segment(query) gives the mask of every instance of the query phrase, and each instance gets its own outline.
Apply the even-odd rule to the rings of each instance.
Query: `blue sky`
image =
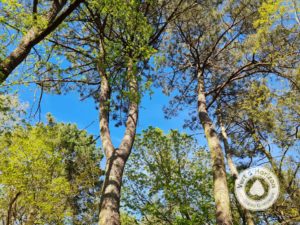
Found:
[[[46,114],[51,113],[58,122],[71,123],[75,123],[81,129],[86,129],[91,134],[98,138],[99,135],[99,118],[94,100],[91,98],[81,101],[78,92],[74,91],[64,95],[50,94],[44,93],[41,103],[41,120],[46,122]],[[206,141],[203,134],[202,130],[192,131],[183,129],[184,120],[188,118],[187,110],[179,113],[179,116],[169,119],[164,118],[163,106],[167,106],[170,98],[162,93],[161,89],[154,89],[151,97],[148,95],[144,96],[141,102],[137,133],[138,133],[150,126],[161,128],[166,134],[171,129],[178,129],[179,131],[191,134],[196,134],[195,137],[200,146],[206,146]],[[25,86],[21,85],[17,85],[12,88],[11,92],[18,91],[20,101],[29,103],[28,116],[30,111],[35,112],[36,110],[40,95],[40,88],[35,85]],[[124,133],[124,127],[114,127],[114,121],[111,122],[111,137],[116,148],[119,145]],[[40,120],[37,114],[34,118],[27,118],[27,120],[34,124]],[[275,145],[273,151],[276,155],[281,154]],[[97,145],[101,147],[101,140],[98,139]],[[277,83],[271,79],[270,82],[273,85]],[[19,67],[16,72],[22,73],[22,71]]]
[[[46,114],[50,112],[54,116],[58,122],[72,123],[76,123],[80,129],[86,129],[91,134],[98,136],[99,134],[99,126],[98,111],[94,102],[93,99],[88,99],[81,101],[78,93],[74,92],[71,92],[65,95],[56,95],[44,93],[41,103],[41,118],[44,122],[46,118]],[[163,106],[168,104],[169,98],[161,93],[161,89],[155,89],[154,93],[151,97],[148,95],[143,98],[140,108],[138,127],[138,133],[150,126],[158,127],[166,132],[171,129],[176,129],[190,133],[197,133],[183,129],[183,122],[187,115],[185,112],[181,112],[179,116],[171,119],[165,119],[163,111]],[[28,102],[29,104],[28,112],[32,111],[35,112],[41,91],[35,86],[23,87],[25,86],[16,86],[21,102]],[[121,127],[116,128],[113,121],[111,124],[111,134],[113,142],[116,146],[120,143],[125,129]],[[31,118],[31,122],[34,123],[38,121],[38,114],[33,118]]]

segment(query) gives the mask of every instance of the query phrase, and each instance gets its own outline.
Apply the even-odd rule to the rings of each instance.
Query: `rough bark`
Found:
[[[220,141],[217,133],[215,129],[212,121],[209,116],[206,105],[206,100],[204,83],[204,79],[202,73],[198,73],[198,113],[200,121],[204,130],[211,156],[211,160],[213,169],[213,176],[214,196],[216,207],[216,219],[218,225],[232,225],[232,219],[230,205],[229,193],[227,184],[224,157],[221,147]]]
[[[101,84],[100,105],[100,133],[104,150],[107,160],[106,167],[105,180],[103,185],[100,206],[99,225],[120,225],[120,214],[119,209],[120,205],[121,191],[122,179],[125,166],[127,160],[130,155],[135,136],[138,117],[138,102],[135,97],[138,93],[138,86],[136,78],[132,71],[133,64],[130,60],[128,67],[128,79],[130,86],[130,90],[134,97],[130,101],[125,133],[119,148],[115,149],[112,144],[109,129],[109,110],[108,101],[110,97],[109,79],[105,76],[102,76]],[[101,74],[106,74],[103,70]]]
[[[236,180],[239,174],[235,164],[233,161],[232,156],[232,152],[229,146],[227,134],[226,129],[222,123],[221,119],[220,121],[221,131],[221,135],[224,145],[225,152],[227,161],[231,174],[234,179],[234,181]],[[246,222],[247,225],[255,225],[253,219],[252,215],[249,210],[246,209],[240,205],[240,209],[241,208],[245,218]]]
[[[100,209],[99,221],[99,225],[120,225],[120,214],[119,209],[120,205],[121,191],[122,178],[125,165],[126,159],[118,155],[118,148],[114,151],[116,152],[107,162],[106,168],[105,181],[103,187],[101,198]]]
[[[59,5],[54,3],[52,8],[47,16],[48,24],[45,28],[39,29],[34,26],[23,36],[20,42],[14,50],[4,60],[0,62],[0,85],[7,79],[10,74],[28,55],[33,47],[41,41],[48,35],[52,32],[63,22],[65,18],[73,12],[80,4],[84,0],[75,0],[65,11],[61,13],[62,9],[66,3],[66,1],[62,1]]]

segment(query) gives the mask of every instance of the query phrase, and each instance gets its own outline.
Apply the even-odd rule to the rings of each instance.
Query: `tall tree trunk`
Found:
[[[120,225],[120,214],[119,209],[120,205],[121,191],[122,178],[125,165],[126,159],[119,155],[118,154],[119,149],[116,149],[113,155],[107,162],[106,168],[105,181],[103,187],[101,198],[100,208],[99,225]]]
[[[30,29],[22,38],[18,45],[4,60],[0,61],[0,85],[7,79],[10,74],[27,56],[30,52],[32,48],[58,27],[62,23],[66,17],[72,13],[80,4],[84,0],[75,0],[64,12],[57,16],[59,14],[66,3],[66,0],[65,0],[58,4],[57,1],[54,1],[53,6],[47,16],[48,26],[43,29],[39,29],[35,26]]]
[[[101,90],[100,99],[100,133],[103,146],[107,160],[106,167],[105,180],[103,185],[100,206],[99,225],[120,225],[120,214],[119,209],[120,205],[121,191],[122,179],[125,166],[127,160],[130,155],[135,136],[138,117],[138,85],[137,80],[133,71],[133,63],[131,60],[128,65],[128,81],[130,85],[129,89],[131,93],[129,109],[126,124],[126,128],[125,133],[119,148],[115,149],[113,146],[110,135],[109,126],[109,109],[110,89],[108,77],[105,75],[105,71],[102,70]]]
[[[225,152],[228,165],[232,176],[235,182],[239,174],[235,164],[233,161],[232,156],[232,152],[229,145],[228,140],[226,129],[223,124],[221,118],[219,118],[220,122],[221,130],[221,135],[224,145]],[[246,220],[246,224],[249,225],[255,225],[253,219],[252,215],[249,210],[246,209],[240,205],[241,208]]]
[[[232,225],[232,218],[231,214],[229,193],[227,184],[224,157],[221,146],[219,138],[212,121],[209,116],[206,105],[206,100],[204,83],[204,79],[202,73],[198,73],[198,112],[199,118],[203,127],[210,151],[213,170],[214,197],[216,206],[216,219],[218,225]]]

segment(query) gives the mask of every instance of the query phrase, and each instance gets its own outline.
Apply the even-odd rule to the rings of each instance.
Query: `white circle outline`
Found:
[[[247,209],[253,211],[261,211],[265,210],[273,205],[279,196],[280,188],[278,179],[276,175],[268,169],[263,167],[252,167],[241,172],[235,182],[235,192],[237,199],[242,206]],[[263,199],[259,200],[255,200],[248,197],[245,190],[246,185],[248,181],[255,177],[257,177],[262,179],[268,183],[269,187],[268,193],[267,194]],[[270,178],[269,177],[271,177],[274,182],[272,183]],[[261,174],[259,173],[264,172],[265,176]],[[239,187],[239,185],[240,184],[243,186]],[[268,177],[266,177],[267,174]]]

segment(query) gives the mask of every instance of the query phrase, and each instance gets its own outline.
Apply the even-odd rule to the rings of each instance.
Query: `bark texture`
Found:
[[[207,109],[204,82],[204,78],[201,72],[198,76],[198,115],[205,133],[209,148],[211,156],[211,160],[213,169],[213,176],[214,196],[216,207],[216,219],[218,225],[232,225],[232,219],[230,205],[229,193],[227,184],[224,157],[221,147],[220,141],[217,133],[215,129],[212,121],[209,116]]]
[[[230,171],[231,174],[234,179],[234,181],[236,180],[239,174],[235,164],[234,163],[232,157],[232,152],[229,146],[227,134],[226,129],[222,123],[221,119],[220,118],[221,134],[222,140],[223,140],[226,157],[227,161]],[[255,225],[254,220],[253,222],[253,217],[249,210],[246,209],[240,205],[243,214],[247,225]]]
[[[63,0],[64,1],[54,1],[52,8],[49,12],[47,16],[48,25],[44,29],[39,29],[34,26],[28,30],[28,31],[22,38],[20,42],[14,50],[4,60],[0,62],[0,85],[4,82],[15,68],[27,57],[33,47],[41,41],[61,24],[67,16],[71,14],[80,4],[84,0],[75,0],[65,11],[61,12],[65,5],[67,1]]]
[[[119,209],[120,205],[121,191],[122,179],[125,166],[127,160],[130,155],[135,136],[138,117],[138,101],[134,96],[138,94],[138,86],[136,78],[132,71],[133,62],[129,62],[128,69],[128,81],[130,85],[130,91],[133,96],[130,102],[125,133],[119,148],[114,148],[111,140],[109,128],[109,110],[110,88],[108,78],[102,70],[102,74],[100,100],[100,133],[104,150],[107,160],[106,167],[105,180],[103,185],[100,206],[99,225],[120,225],[120,214]]]

